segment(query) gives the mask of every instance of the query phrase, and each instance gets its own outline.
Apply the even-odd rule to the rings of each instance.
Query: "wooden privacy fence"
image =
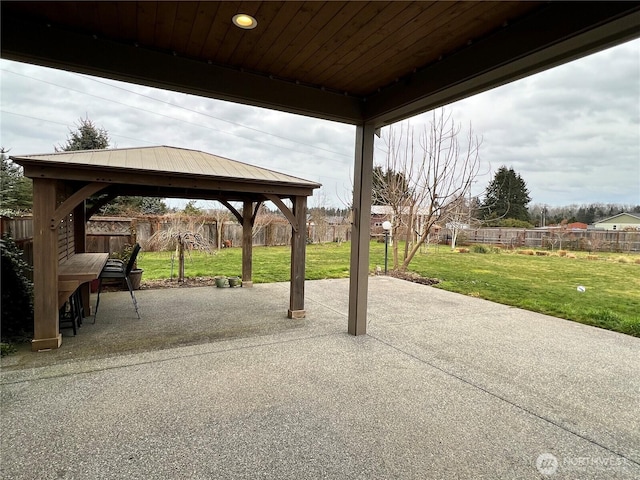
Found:
[[[96,253],[108,253],[112,254],[122,252],[126,245],[131,245],[136,242],[135,231],[132,227],[133,218],[119,217],[94,217],[94,219],[88,221],[86,231],[86,251]]]
[[[214,248],[218,248],[218,239],[224,243],[239,247],[242,243],[242,227],[239,223],[231,221],[217,221],[205,218],[197,220],[167,216],[151,216],[134,218],[112,217],[94,217],[87,223],[87,252],[119,252],[127,244],[138,242],[149,252],[157,248],[149,243],[150,238],[159,232],[174,230],[188,231],[195,230]],[[291,245],[291,226],[285,218],[278,218],[267,223],[254,225],[253,246],[266,246]],[[308,242],[320,243],[348,241],[350,237],[350,224],[331,224],[319,221],[308,223],[307,228]],[[221,229],[221,235],[218,237],[218,225]]]
[[[640,252],[640,232],[626,231],[574,230],[551,229],[547,230],[507,228],[463,229],[459,235],[458,243],[499,245],[513,248],[520,247],[610,252]],[[154,233],[176,227],[176,219],[168,216],[131,218],[125,217],[93,217],[87,224],[87,252],[108,253],[121,252],[126,244],[132,244],[137,241],[144,245]],[[32,247],[33,225],[31,216],[10,218],[2,217],[2,233],[10,232],[15,242],[24,252],[26,261],[32,265]],[[289,245],[291,240],[291,227],[283,218],[254,227],[253,246]],[[308,242],[317,243],[350,241],[350,226],[347,222],[334,224],[317,220],[308,222],[307,229]],[[221,240],[230,242],[232,246],[240,246],[242,239],[242,226],[232,221],[220,222],[222,230]],[[73,245],[72,217],[61,223],[59,232],[60,248],[64,250],[57,253],[60,257],[68,254],[69,245]],[[214,220],[205,218],[197,224],[200,232],[213,248],[217,248],[218,237],[217,233],[218,223]],[[443,243],[450,241],[450,232],[443,228],[438,239]],[[176,228],[188,228],[187,222]]]
[[[458,243],[481,244],[497,245],[514,248],[519,247],[525,247],[555,250],[561,249],[579,251],[620,252],[640,252],[640,231],[569,230],[557,229],[540,230],[536,229],[496,228],[483,228],[479,229],[466,229],[459,232]],[[440,232],[440,242],[447,243],[450,239],[451,232],[446,229]]]

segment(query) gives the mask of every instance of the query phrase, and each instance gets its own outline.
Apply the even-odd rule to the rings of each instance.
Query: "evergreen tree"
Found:
[[[144,214],[151,215],[162,215],[166,213],[168,209],[165,203],[162,199],[154,197],[143,197],[141,203],[140,207],[140,211]]]
[[[595,222],[595,208],[593,205],[587,206],[589,207],[581,206],[578,210],[576,216],[576,220],[583,223],[587,224],[591,224]]]
[[[0,208],[3,212],[7,212],[13,214],[22,211],[31,211],[33,200],[33,189],[31,180],[25,177],[22,173],[21,167],[10,161],[6,154],[7,152],[4,148],[0,148],[0,157],[1,161],[0,172]]]
[[[99,128],[88,118],[83,119],[81,118],[76,126],[76,130],[71,130],[66,145],[56,147],[56,151],[67,151],[90,150],[107,149],[110,143],[110,139],[107,131],[103,128]],[[166,204],[160,199],[135,196],[129,197],[118,197],[107,205],[100,209],[100,213],[108,215],[126,215],[139,213],[148,214],[164,214],[167,210]]]
[[[372,205],[389,205],[401,202],[403,203],[410,198],[409,186],[404,174],[400,172],[396,172],[391,169],[383,170],[382,166],[377,165],[373,167],[372,188]]]
[[[203,214],[202,210],[198,207],[197,206],[195,201],[191,200],[185,206],[182,212],[186,215],[194,216],[198,216]]]
[[[105,149],[109,147],[110,140],[106,129],[96,127],[94,123],[89,118],[83,119],[81,118],[76,126],[76,130],[70,132],[66,145],[55,147],[55,151],[69,151],[88,150]]]
[[[494,177],[487,187],[483,204],[484,214],[485,219],[499,219],[508,218],[525,221],[529,222],[529,214],[527,206],[531,199],[525,182],[513,169],[503,166],[499,168]]]
[[[140,214],[149,215],[161,215],[167,213],[168,209],[165,203],[162,199],[153,197],[129,196],[122,196],[116,198],[104,206],[100,210],[100,214],[105,215],[123,216]]]

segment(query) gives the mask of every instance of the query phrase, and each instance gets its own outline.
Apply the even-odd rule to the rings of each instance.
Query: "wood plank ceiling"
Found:
[[[5,9],[40,17],[50,24],[176,55],[276,77],[358,96],[366,96],[442,56],[452,53],[461,45],[485,36],[507,22],[539,7],[539,2],[234,2],[141,2],[25,2],[18,5],[7,2]],[[259,26],[253,31],[243,31],[231,23],[231,18],[240,11],[255,16]]]
[[[26,61],[130,81],[352,123],[371,120],[383,124],[496,85],[638,36],[640,5],[636,2],[502,2],[314,1],[253,1],[197,2],[185,1],[22,2],[2,1],[2,57]],[[234,13],[252,14],[259,24],[252,30],[241,30],[230,22]],[[497,75],[475,83],[471,80],[493,70]],[[532,62],[523,61],[542,52],[552,52]],[[412,100],[423,99],[417,108],[405,108]],[[455,85],[459,86],[446,95],[441,92]],[[389,104],[389,93],[397,99]]]

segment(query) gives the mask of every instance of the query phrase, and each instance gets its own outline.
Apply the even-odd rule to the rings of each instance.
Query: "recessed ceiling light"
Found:
[[[240,28],[249,30],[250,29],[254,29],[257,25],[257,20],[253,17],[247,14],[235,14],[232,20],[234,24]]]

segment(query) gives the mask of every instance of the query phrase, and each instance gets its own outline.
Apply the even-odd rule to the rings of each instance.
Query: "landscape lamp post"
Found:
[[[385,255],[384,272],[386,276],[388,272],[388,237],[392,226],[391,222],[387,221],[383,222],[382,227],[384,231]]]

